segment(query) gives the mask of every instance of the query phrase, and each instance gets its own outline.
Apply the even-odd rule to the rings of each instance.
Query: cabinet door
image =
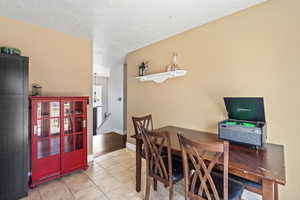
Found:
[[[28,181],[28,162],[29,158],[28,151],[28,105],[27,90],[28,83],[27,79],[28,73],[28,58],[17,56],[0,54],[0,119],[0,167],[0,199],[3,200],[19,199],[27,195]]]
[[[62,168],[63,174],[79,168],[83,168],[87,166],[87,141],[86,132],[87,134],[86,125],[86,100],[82,99],[75,99],[70,98],[62,100],[61,105],[62,103],[63,116],[62,121],[63,125],[62,143]]]
[[[1,137],[0,144],[0,164],[1,162],[0,171],[0,199],[16,199],[20,193],[24,193],[23,187],[28,185],[24,181],[24,177],[27,181],[23,168],[26,167],[26,173],[27,171],[27,165],[24,165],[24,159],[29,159],[24,157],[24,140],[27,140],[27,137],[22,133],[24,129],[23,122],[24,124],[24,98],[21,96],[15,96],[4,97],[0,98],[0,103],[1,107],[0,112],[0,133]]]
[[[59,99],[57,100],[46,100],[32,101],[32,177],[33,181],[35,181],[60,174],[60,159],[61,135],[60,104]]]

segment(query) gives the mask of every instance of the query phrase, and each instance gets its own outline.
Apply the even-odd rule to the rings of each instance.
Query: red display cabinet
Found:
[[[35,187],[36,185],[62,176],[67,173],[80,169],[87,169],[87,111],[88,97],[30,97],[31,107],[31,167],[32,171],[31,178],[31,187]]]

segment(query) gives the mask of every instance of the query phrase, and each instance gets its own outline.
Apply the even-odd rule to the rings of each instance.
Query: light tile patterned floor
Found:
[[[35,190],[30,190],[28,197],[21,199],[24,200],[72,200],[76,199],[83,200],[140,200],[144,199],[145,183],[145,162],[143,161],[142,191],[138,194],[135,190],[135,152],[126,149],[122,149],[96,158],[93,163],[90,163],[88,170],[76,172],[61,178],[38,186]],[[158,185],[158,191],[151,190],[151,200],[168,200],[168,191],[160,182]],[[184,200],[183,187],[183,182],[175,184],[174,200]]]

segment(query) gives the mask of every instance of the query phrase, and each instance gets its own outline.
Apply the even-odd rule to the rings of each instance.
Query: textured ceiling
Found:
[[[111,67],[122,62],[125,55],[129,52],[160,40],[233,13],[265,1],[267,0],[0,0],[0,15],[13,18],[30,23],[39,25],[79,37],[94,40],[94,50],[95,66],[101,67]]]

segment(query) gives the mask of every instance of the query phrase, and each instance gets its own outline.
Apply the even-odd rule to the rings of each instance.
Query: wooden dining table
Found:
[[[246,185],[246,189],[261,194],[263,200],[278,200],[278,184],[282,185],[286,184],[285,166],[284,157],[284,149],[283,145],[280,145],[267,143],[263,149],[257,149],[236,144],[230,144],[229,155],[229,173],[231,174],[256,183],[261,184],[261,189],[259,190]],[[172,126],[167,126],[154,130],[160,132],[168,132],[170,135],[172,152],[180,155],[181,151],[177,135],[179,133],[184,136],[197,142],[216,142],[221,141],[216,134]],[[141,187],[141,169],[142,165],[141,161],[142,157],[142,139],[140,135],[131,136],[136,139],[136,191],[140,193]]]

